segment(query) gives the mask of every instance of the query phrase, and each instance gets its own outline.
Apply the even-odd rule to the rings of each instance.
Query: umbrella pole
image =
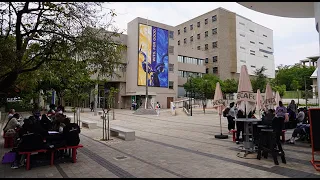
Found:
[[[221,114],[219,115],[220,117],[220,132],[222,136],[222,127],[221,118]]]
[[[220,134],[219,135],[215,135],[215,138],[220,139],[227,139],[228,137],[228,135],[223,135],[222,132],[222,126],[221,119],[221,115],[219,112],[220,120]]]

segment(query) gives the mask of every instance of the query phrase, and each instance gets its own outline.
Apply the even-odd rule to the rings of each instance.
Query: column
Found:
[[[315,22],[316,28],[319,34],[320,22],[320,2],[314,2],[314,8]],[[320,91],[320,57],[317,61],[317,67],[318,69],[317,74],[317,78],[318,100],[320,103],[319,89]],[[319,43],[320,41],[320,34],[319,36]],[[319,47],[320,49],[320,46]]]
[[[315,95],[316,91],[316,85],[311,85],[313,94],[313,99],[316,99],[316,93]]]

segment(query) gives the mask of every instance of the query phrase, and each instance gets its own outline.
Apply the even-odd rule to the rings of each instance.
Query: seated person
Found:
[[[14,130],[18,127],[20,127],[20,124],[18,120],[20,117],[21,116],[17,113],[15,113],[8,121],[4,128],[3,129],[4,135],[6,136],[7,131],[10,130],[12,131],[9,132],[13,132],[12,130]]]
[[[303,123],[303,122],[305,118],[305,114],[302,108],[299,108],[298,110],[299,112],[297,116],[297,119],[298,123]]]
[[[310,124],[299,124],[294,130],[292,134],[292,137],[288,140],[290,144],[294,144],[295,142],[295,140],[298,136],[299,134],[300,137],[304,135],[306,135],[310,133]]]
[[[244,124],[244,122],[238,121],[236,121],[236,126],[237,130],[236,135],[236,143],[239,144],[240,136],[240,131],[241,133],[243,138]],[[238,110],[237,118],[246,118],[246,117],[243,111],[242,110]]]
[[[272,120],[274,119],[275,115],[275,110],[273,109],[269,109],[266,114],[262,119],[262,124],[265,125],[271,126],[272,124]]]
[[[63,136],[66,141],[66,144],[69,146],[75,146],[79,144],[80,142],[80,140],[79,135],[81,131],[80,132],[80,127],[75,123],[70,123],[70,118],[65,118],[64,122],[65,126],[63,129]]]
[[[52,104],[48,107],[50,108],[48,112],[47,113],[48,116],[51,116],[55,114],[55,106],[56,105]]]
[[[10,110],[8,114],[8,119],[10,119],[15,113],[15,109],[10,109]]]
[[[52,129],[52,123],[50,119],[45,115],[47,114],[43,114],[41,118],[40,123],[41,127],[47,131]]]
[[[58,113],[53,117],[52,126],[53,124],[53,129],[51,130],[58,131],[59,131],[60,124],[66,117],[65,115]]]

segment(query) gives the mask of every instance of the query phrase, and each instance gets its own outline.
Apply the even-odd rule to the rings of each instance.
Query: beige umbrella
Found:
[[[244,111],[246,115],[247,114],[248,114],[247,112],[254,110],[256,104],[255,95],[253,92],[251,82],[248,74],[247,67],[244,65],[242,65],[240,75],[238,88],[237,99],[238,109]]]
[[[222,132],[222,127],[221,118],[222,112],[225,107],[225,99],[224,101],[221,89],[219,81],[218,83],[217,81],[216,86],[214,97],[213,104],[213,108],[217,110],[220,118],[220,135],[215,135],[215,138],[221,139],[225,139],[228,138],[228,135],[223,135]]]
[[[260,89],[257,90],[256,99],[256,109],[259,113],[259,119],[260,117],[260,112],[263,108],[263,101],[260,91]]]
[[[273,109],[276,104],[275,97],[274,99],[273,93],[271,87],[269,83],[268,82],[266,86],[265,99],[264,104],[267,109]]]
[[[276,107],[280,106],[279,105],[279,101],[281,101],[281,99],[280,95],[278,91],[276,91],[275,101],[276,103]]]

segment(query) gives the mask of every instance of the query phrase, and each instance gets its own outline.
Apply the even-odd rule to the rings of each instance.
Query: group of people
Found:
[[[79,136],[80,132],[80,127],[75,123],[71,123],[69,118],[64,115],[62,109],[56,109],[56,110],[51,107],[47,114],[43,114],[41,115],[39,111],[33,112],[32,116],[23,119],[22,122],[20,115],[12,110],[9,113],[8,118],[9,118],[3,130],[5,137],[12,137],[14,141],[14,146],[12,152],[16,152],[16,158],[13,164],[12,163],[12,168],[17,168],[24,165],[24,161],[25,157],[19,154],[18,152],[32,151],[42,149],[57,148],[67,146],[75,146],[79,144],[80,140]],[[65,152],[60,152],[60,155],[63,156]]]
[[[297,137],[300,136],[308,135],[310,131],[310,126],[307,121],[306,112],[306,108],[298,108],[293,99],[287,108],[283,105],[282,101],[279,101],[279,106],[275,109],[267,109],[263,110],[262,115],[262,119],[261,124],[272,126],[273,121],[276,120],[280,122],[292,121],[296,121],[297,125],[291,137],[287,142],[294,144]],[[224,110],[223,115],[227,118],[228,122],[228,128],[230,135],[236,126],[237,131],[236,134],[236,143],[239,144],[240,138],[240,134],[243,134],[244,126],[243,122],[238,121],[235,123],[234,119],[239,118],[246,118],[246,114],[242,110],[238,110],[234,102],[231,102],[229,107]],[[255,114],[255,110],[248,112],[248,118],[257,118],[253,115]],[[278,127],[282,130],[284,127]],[[283,125],[284,126],[284,122]]]

